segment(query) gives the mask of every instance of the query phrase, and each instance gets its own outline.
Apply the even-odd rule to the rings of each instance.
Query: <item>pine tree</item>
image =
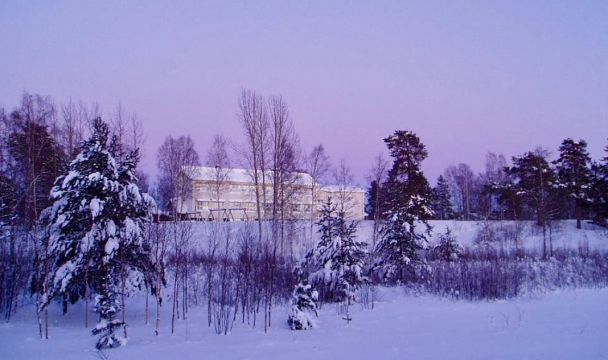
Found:
[[[317,308],[318,292],[313,290],[311,286],[304,277],[295,287],[292,297],[292,306],[288,318],[288,325],[291,330],[305,330],[314,328],[316,325],[314,318],[318,316]]]
[[[590,190],[591,206],[595,223],[602,226],[607,226],[608,213],[608,146],[606,146],[605,151],[607,154],[600,162],[597,162],[592,165],[591,176],[591,192]]]
[[[591,160],[587,150],[587,143],[583,140],[575,141],[569,138],[563,141],[559,149],[560,153],[559,157],[555,162],[557,169],[559,183],[559,187],[569,196],[574,200],[574,209],[577,222],[577,228],[580,229],[581,225],[583,207],[589,203],[590,179],[591,181],[590,164]]]
[[[543,227],[549,212],[549,197],[554,190],[556,178],[555,174],[546,159],[544,154],[539,152],[528,152],[523,155],[518,157],[513,157],[513,166],[507,170],[513,181],[513,187],[518,195],[523,201],[536,215],[537,224]]]
[[[505,178],[500,181],[493,181],[487,184],[486,185],[484,190],[496,197],[497,204],[498,202],[499,214],[498,219],[502,220],[505,219],[519,220],[521,217],[521,203],[520,199],[517,195],[517,191],[514,178],[509,173],[509,167],[505,167]]]
[[[365,255],[365,243],[356,241],[357,222],[345,220],[345,212],[337,210],[337,205],[333,204],[330,197],[321,209],[321,217],[318,223],[321,238],[314,248],[307,254],[302,267],[307,274],[310,282],[314,287],[320,290],[321,300],[326,301],[343,301],[352,302],[355,298],[355,293],[366,280],[363,271]]]
[[[445,179],[441,174],[437,181],[437,185],[432,190],[432,208],[435,215],[434,219],[441,220],[448,220],[454,218],[454,214],[452,205],[451,200],[451,196],[448,182]]]
[[[134,173],[138,159],[137,151],[127,155],[122,163],[117,163],[114,142],[110,142],[108,126],[100,119],[95,119],[93,135],[81,145],[79,156],[69,165],[67,173],[57,179],[51,193],[52,206],[45,211],[44,218],[48,230],[51,257],[55,262],[45,300],[47,306],[54,297],[69,297],[72,302],[84,297],[91,288],[96,295],[96,310],[101,317],[92,334],[101,335],[96,346],[102,348],[120,346],[127,340],[117,333],[117,328],[125,328],[126,324],[115,317],[124,303],[124,297],[128,291],[141,286],[146,273],[153,271],[149,248],[143,240],[144,224],[149,221],[148,210],[153,204],[151,197],[139,191]]]
[[[421,163],[428,155],[425,147],[414,133],[409,131],[398,131],[384,140],[394,161],[385,184],[383,184],[385,205],[384,205],[386,221],[381,230],[381,237],[376,250],[379,256],[379,260],[375,266],[380,272],[380,276],[386,281],[393,281],[398,280],[403,282],[406,278],[406,271],[413,271],[424,262],[417,252],[427,246],[431,228],[427,221],[433,214],[431,207],[431,191],[427,180],[421,170]],[[415,231],[419,223],[426,228],[422,231]]]

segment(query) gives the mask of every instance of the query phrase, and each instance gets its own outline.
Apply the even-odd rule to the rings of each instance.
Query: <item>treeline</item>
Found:
[[[493,178],[486,183],[484,194],[497,210],[516,200],[531,208],[543,230],[543,254],[525,250],[521,222],[509,225],[502,222],[488,222],[480,229],[473,247],[464,250],[448,228],[435,244],[430,244],[431,227],[428,221],[444,210],[452,216],[454,208],[448,183],[441,180],[439,186],[432,189],[420,168],[428,153],[420,138],[412,131],[396,131],[384,140],[392,160],[392,164],[378,156],[372,172],[372,187],[368,194],[372,209],[371,216],[374,220],[372,247],[367,250],[366,243],[355,240],[356,223],[345,221],[343,212],[328,203],[324,206],[320,223],[321,239],[300,264],[297,270],[299,281],[295,288],[288,323],[294,331],[314,328],[319,302],[338,302],[345,313],[345,320],[349,321],[348,308],[356,299],[373,308],[375,285],[396,284],[412,286],[419,290],[466,299],[501,299],[516,296],[527,289],[579,286],[606,286],[608,275],[608,258],[605,252],[590,252],[588,248],[569,252],[553,248],[551,231],[547,234],[547,220],[553,218],[553,209],[570,197],[580,222],[583,206],[597,200],[605,208],[606,203],[593,198],[592,182],[606,180],[606,162],[591,165],[584,142],[564,141],[554,171],[542,153],[529,153],[514,159],[514,166],[494,166],[504,179]],[[466,182],[462,187],[465,198],[460,211],[468,208],[471,215],[468,186]],[[605,215],[597,214],[595,219],[605,221]]]
[[[546,221],[575,218],[580,229],[582,219],[589,219],[598,225],[605,226],[608,215],[608,146],[606,146],[606,156],[600,159],[592,160],[588,152],[585,140],[575,140],[568,138],[563,141],[559,147],[557,159],[551,161],[549,151],[541,149],[526,152],[518,156],[513,156],[509,164],[504,156],[491,153],[487,154],[484,173],[476,174],[468,165],[463,163],[449,167],[438,178],[436,184],[432,189],[432,201],[433,219],[440,220],[456,219],[463,220],[535,220],[539,226],[544,226]],[[378,159],[373,170],[367,196],[368,200],[367,211],[370,219],[377,219],[382,217],[383,210],[389,201],[385,189],[385,172],[378,172],[382,167],[382,158]]]

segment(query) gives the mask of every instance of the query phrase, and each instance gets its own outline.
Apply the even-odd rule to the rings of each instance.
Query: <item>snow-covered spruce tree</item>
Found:
[[[337,211],[337,205],[332,203],[331,199],[327,199],[327,202],[322,205],[320,212],[320,217],[316,224],[318,227],[318,231],[321,235],[319,240],[312,249],[308,251],[300,265],[303,277],[309,280],[312,285],[319,291],[319,299],[325,302],[329,295],[329,289],[325,284],[322,276],[319,280],[317,277],[313,278],[313,274],[317,274],[318,270],[323,268],[320,257],[321,252],[325,252],[331,245],[333,240],[337,235],[337,231],[335,219],[333,213]]]
[[[152,198],[139,191],[134,173],[138,160],[137,151],[127,155],[122,163],[117,164],[114,141],[110,142],[108,125],[98,118],[94,123],[94,131],[90,138],[83,143],[75,160],[70,163],[67,173],[57,179],[51,193],[52,206],[43,214],[49,235],[50,256],[55,261],[44,303],[48,306],[53,298],[70,296],[72,303],[85,296],[89,288],[95,293],[95,308],[101,318],[93,333],[100,336],[96,346],[100,349],[123,345],[126,339],[116,331],[127,324],[115,317],[121,309],[123,297],[129,290],[142,285],[145,273],[153,271],[149,248],[143,241],[144,224],[149,221],[148,209],[154,204]]]
[[[288,316],[288,325],[291,330],[303,330],[315,328],[316,324],[315,319],[318,315],[317,308],[318,294],[308,282],[306,278],[300,275],[301,279],[294,289],[292,299],[292,306]]]
[[[394,134],[384,139],[394,163],[388,174],[388,178],[383,186],[384,192],[384,214],[385,222],[380,231],[381,238],[376,247],[378,258],[377,262],[374,266],[376,274],[384,281],[392,282],[397,281],[404,282],[407,278],[408,271],[412,275],[425,262],[419,255],[419,250],[427,247],[431,228],[427,221],[434,215],[431,209],[431,191],[427,180],[421,170],[421,163],[428,155],[425,146],[413,132],[407,131],[396,131]],[[425,229],[416,232],[417,225],[422,225]]]
[[[574,212],[577,222],[577,228],[580,229],[581,225],[583,207],[589,204],[589,196],[591,175],[590,168],[590,164],[591,160],[587,150],[587,143],[583,140],[575,141],[569,138],[563,141],[559,149],[560,155],[558,159],[554,162],[556,164],[558,179],[558,187],[574,200]]]
[[[463,252],[463,248],[458,242],[455,237],[452,233],[449,226],[444,233],[440,235],[437,245],[433,249],[435,253],[438,258],[444,261],[456,261],[460,257]]]
[[[434,218],[438,220],[448,220],[454,218],[454,213],[451,201],[451,197],[449,185],[445,178],[441,174],[437,181],[436,186],[432,190],[432,207],[434,214]]]
[[[357,222],[345,220],[345,212],[337,210],[337,205],[333,204],[330,197],[323,205],[321,211],[321,217],[317,224],[322,237],[314,248],[307,254],[302,267],[308,275],[308,280],[320,293],[320,297],[322,301],[336,302],[345,301],[349,303],[354,300],[356,292],[366,280],[363,271],[365,255],[365,243],[356,241]]]

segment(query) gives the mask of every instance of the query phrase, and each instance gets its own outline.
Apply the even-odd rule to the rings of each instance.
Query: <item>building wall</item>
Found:
[[[328,198],[332,198],[332,203],[337,205],[338,209],[343,209],[347,217],[348,218],[354,220],[363,220],[365,216],[364,208],[365,204],[365,191],[357,188],[341,189],[332,187],[330,188],[321,188],[317,194],[316,199],[316,217],[319,217],[319,211],[323,203],[326,203]]]
[[[193,180],[193,189],[191,197],[181,202],[181,212],[191,218],[203,220],[257,220],[255,185],[251,182],[243,182],[227,181],[218,190],[217,183],[211,180]],[[363,220],[365,195],[362,189],[352,187],[345,190],[334,187],[318,188],[315,193],[315,205],[313,201],[311,185],[297,185],[289,186],[290,198],[286,212],[289,219],[311,219],[311,207],[314,207],[314,219],[318,218],[321,206],[330,196],[334,203],[342,205],[348,218],[355,220]],[[267,208],[262,213],[262,219],[269,219],[272,215],[272,205],[270,201],[272,197],[272,186],[266,186],[266,192],[268,201]]]

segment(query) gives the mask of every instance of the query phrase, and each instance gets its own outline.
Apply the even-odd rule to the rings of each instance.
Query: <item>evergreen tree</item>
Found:
[[[462,255],[463,249],[451,232],[450,228],[447,227],[445,233],[441,234],[438,240],[438,244],[435,246],[434,250],[439,259],[446,261],[456,261]]]
[[[595,223],[602,226],[607,226],[608,213],[608,146],[605,146],[605,151],[607,154],[600,162],[593,163],[591,171],[591,192],[590,190],[591,206]]]
[[[513,167],[506,169],[513,181],[511,185],[517,196],[530,210],[530,215],[535,217],[538,226],[542,227],[543,235],[543,257],[546,258],[552,248],[547,242],[546,225],[547,220],[555,218],[561,209],[559,195],[556,190],[556,176],[554,171],[550,166],[546,159],[547,155],[544,151],[539,150],[534,152],[528,152],[519,157],[513,157]]]
[[[485,185],[484,191],[494,196],[498,204],[498,208],[499,214],[498,219],[502,220],[505,219],[518,220],[522,217],[521,204],[521,200],[518,196],[515,181],[509,173],[509,167],[504,167],[505,174],[505,178],[500,181],[492,181]]]
[[[13,187],[11,181],[6,177],[4,175],[0,167],[0,254],[4,255],[10,251],[10,246],[6,245],[10,242],[4,240],[9,238],[11,234],[11,225],[15,217],[12,211],[14,202],[13,193]],[[2,309],[3,301],[5,297],[3,293],[5,289],[4,282],[4,276],[10,266],[8,263],[7,264],[9,256],[0,256],[0,309]]]
[[[513,187],[518,195],[523,201],[536,215],[537,225],[543,226],[550,210],[549,205],[549,198],[554,189],[556,178],[555,173],[548,163],[544,154],[539,152],[528,152],[523,155],[518,157],[513,157],[513,166],[508,168],[508,172],[511,176],[513,180]]]
[[[120,164],[116,162],[115,141],[110,142],[108,126],[100,119],[95,119],[93,135],[82,144],[79,154],[69,166],[67,173],[57,179],[51,193],[52,206],[45,211],[44,218],[49,235],[50,256],[55,262],[45,300],[46,306],[56,296],[69,297],[73,303],[83,297],[91,288],[96,295],[96,310],[101,317],[92,334],[101,335],[96,346],[100,348],[120,346],[127,340],[115,331],[127,325],[115,317],[124,303],[124,297],[131,289],[141,287],[145,273],[153,271],[149,248],[143,240],[145,223],[149,221],[148,210],[153,204],[151,197],[140,192],[134,174],[138,159],[137,151],[129,153]]]
[[[15,202],[16,202],[14,191],[15,191],[15,186],[11,179],[7,176],[5,176],[4,172],[0,168],[0,218],[3,224],[7,224],[11,221],[8,220],[15,216],[14,211]]]
[[[307,272],[310,283],[321,292],[321,299],[325,301],[354,301],[355,293],[366,280],[363,271],[365,255],[365,243],[356,241],[357,222],[345,220],[345,212],[337,210],[337,205],[333,204],[330,197],[321,209],[321,217],[318,223],[321,238],[315,247],[307,254],[302,268]]]
[[[291,330],[305,330],[314,328],[316,324],[313,318],[318,316],[317,308],[318,294],[307,281],[304,277],[295,287],[292,298],[292,306],[288,318],[288,325]]]
[[[574,211],[577,222],[577,228],[580,229],[581,225],[583,207],[589,203],[590,180],[591,180],[590,164],[591,160],[587,150],[587,143],[583,140],[575,141],[569,138],[563,141],[559,149],[560,155],[558,159],[554,162],[557,167],[559,186],[564,192],[574,200]]]
[[[18,217],[15,213],[15,205],[17,201],[15,197],[15,185],[10,177],[0,167],[0,311],[4,320],[9,321],[15,309],[17,296],[21,289],[26,287],[27,280],[31,275],[31,267],[32,263],[30,254],[30,249],[27,242],[23,241],[24,235],[22,231],[19,231],[19,221]]]
[[[426,247],[431,228],[427,221],[433,214],[431,207],[431,191],[427,180],[421,170],[421,163],[428,155],[425,147],[414,133],[409,131],[397,131],[384,140],[393,158],[393,164],[388,174],[388,178],[383,186],[384,192],[385,223],[380,231],[381,239],[377,245],[377,251],[380,259],[375,267],[381,271],[380,275],[385,281],[406,280],[406,271],[414,270],[423,262],[417,251]],[[417,232],[416,228],[420,224],[426,229]]]
[[[433,188],[432,193],[432,207],[434,214],[434,218],[440,220],[446,220],[454,218],[454,214],[451,199],[449,184],[441,174],[437,181],[437,185]]]
[[[33,227],[42,211],[50,205],[48,194],[55,180],[63,170],[65,157],[60,147],[49,133],[46,126],[30,120],[12,119],[16,124],[13,132],[8,136],[7,145],[10,160],[9,165],[15,186],[16,212],[21,223],[29,230]],[[19,117],[20,113],[16,112],[11,116]]]
[[[367,190],[366,194],[366,198],[365,211],[368,219],[376,219],[376,214],[380,215],[382,210],[378,209],[379,205],[378,200],[381,193],[379,183],[374,180],[370,182],[370,186]]]

